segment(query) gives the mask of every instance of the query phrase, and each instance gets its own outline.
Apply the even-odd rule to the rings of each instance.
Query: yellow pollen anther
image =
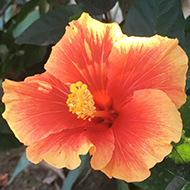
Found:
[[[75,87],[71,88],[70,89],[71,92],[76,92],[77,90],[77,88]]]
[[[80,87],[82,85],[82,81],[81,83],[80,81],[76,83],[76,86]]]
[[[82,87],[82,89],[85,89],[83,90],[87,89],[87,85],[85,84],[83,84]]]
[[[77,118],[81,118],[85,120],[88,118],[89,122],[94,116],[94,112],[96,111],[96,107],[94,106],[95,102],[94,103],[93,97],[90,91],[88,90],[87,85],[79,81],[75,84],[71,84],[70,89],[71,94],[68,95],[67,104],[69,108],[69,111],[73,113],[78,115]]]

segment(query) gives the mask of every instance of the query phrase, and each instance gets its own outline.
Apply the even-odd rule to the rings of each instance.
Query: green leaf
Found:
[[[23,18],[24,20],[26,16],[33,10],[34,10],[34,9],[38,4],[40,1],[41,0],[32,0],[28,2],[23,5],[20,10],[18,16],[17,14],[16,20],[17,24],[23,20]]]
[[[166,35],[172,38],[176,38],[177,37],[181,42],[184,40],[185,32],[184,33],[185,27],[185,21],[181,8],[180,2],[177,0],[136,0],[134,4],[131,7],[126,17],[125,22],[123,28],[124,33],[125,33],[130,36],[130,35],[141,36],[151,36],[157,34],[161,34],[159,35],[167,36]]]
[[[16,138],[10,129],[6,122],[2,117],[1,115],[0,117],[0,149],[1,151],[5,151],[11,149],[20,147],[22,145]]]
[[[41,17],[31,25],[17,38],[16,43],[21,44],[45,45],[54,44],[61,38],[65,31],[65,27],[68,25],[69,19],[72,16],[76,14],[81,14],[82,12],[81,8],[78,7],[80,6],[75,5],[71,5],[69,6],[61,7],[51,12],[46,14]]]
[[[0,73],[0,77],[3,78],[7,75],[12,68],[13,71],[10,77],[11,78],[18,79],[14,77],[16,77],[20,74],[22,70],[23,60],[23,52],[18,48],[20,48],[18,44],[16,44],[13,42],[14,43],[10,44],[9,50],[5,56],[3,62],[2,60],[1,67],[2,67]]]
[[[190,142],[185,142],[182,144],[178,145],[177,144],[174,148],[172,152],[169,156],[171,158],[175,161],[176,164],[190,162]]]
[[[145,181],[141,182],[133,183],[139,187],[144,189],[145,190],[165,190],[169,182],[171,182],[174,177],[171,173],[165,170],[164,170],[156,165],[152,170],[151,168],[151,176],[147,179]]]
[[[183,44],[183,48],[185,51],[187,55],[189,60],[190,60],[190,16],[185,20],[185,35],[186,33],[185,39],[185,43]],[[190,87],[190,61],[188,63],[189,66],[187,74],[186,86],[186,90],[188,90]]]
[[[32,23],[38,19],[39,19],[40,15],[39,16],[39,11],[35,11],[30,13],[29,13],[24,20],[21,21],[16,27],[13,31],[13,37],[16,38],[28,28]]]
[[[13,14],[13,6],[11,5],[6,9],[5,14],[5,19],[4,17],[5,22],[8,22],[12,16]]]
[[[77,4],[79,4],[85,7],[89,12],[90,13],[94,15],[99,15],[107,12],[113,8],[117,1],[118,0],[105,0],[107,1],[101,0],[75,0]]]
[[[187,181],[186,181],[181,178],[177,176],[176,177],[175,176],[171,182],[170,182],[166,188],[166,190],[180,190],[186,183],[187,185]]]
[[[184,186],[181,190],[190,190],[190,182]]]
[[[123,17],[125,17],[127,12],[128,12],[131,6],[134,2],[136,0],[119,0],[119,5],[121,9]]]
[[[10,185],[17,175],[24,169],[32,163],[29,161],[28,160],[26,157],[26,152],[24,152],[24,153],[20,159],[18,163],[12,176],[8,182],[7,186],[8,185]]]
[[[39,3],[39,8],[40,16],[44,15],[46,13],[47,9],[47,0],[40,0]]]
[[[12,35],[13,28],[12,24],[8,29],[9,30],[7,30],[1,34],[1,43],[5,44],[8,48],[10,48],[14,42],[14,39]]]
[[[190,61],[188,63],[189,66],[188,69],[186,76],[186,85],[185,90],[187,91],[190,87]],[[183,46],[183,48],[185,51],[187,55],[189,60],[190,60],[190,44],[189,42],[189,46],[188,44],[189,48],[188,50],[185,46],[185,49]],[[187,35],[186,37],[186,46],[188,42],[188,39],[190,40],[190,34],[188,34],[189,37],[187,39]],[[189,96],[188,92],[187,93]]]
[[[69,18],[69,22],[71,22],[73,20],[78,20],[80,16],[81,15],[74,15]]]
[[[117,189],[120,190],[130,190],[128,184],[122,180],[117,180]]]
[[[25,67],[30,67],[41,62],[45,59],[46,61],[46,57],[45,57],[47,53],[47,46],[43,46],[31,45],[26,45],[25,49],[25,53],[24,58]]]
[[[0,9],[2,9],[4,7],[7,2],[7,0],[1,0],[0,3]]]
[[[4,26],[3,20],[2,16],[1,18],[0,16],[0,31],[3,30],[3,24]]]
[[[159,164],[157,164],[157,168],[158,167],[162,168],[162,170],[165,170],[169,172],[174,176],[176,177],[177,176],[183,179],[183,180],[190,181],[190,163],[176,164],[173,160],[169,158],[165,158],[164,161]]]
[[[169,190],[170,187],[178,181],[177,183],[181,184],[181,186],[182,186],[187,183],[190,179],[189,172],[190,174],[190,163],[184,164],[176,164],[169,158],[165,158],[165,160],[161,163],[157,164],[156,166],[151,169],[151,175],[149,178],[142,182],[134,183],[136,185],[146,190],[162,190],[160,189],[167,190],[165,189]]]
[[[178,110],[180,111],[183,123],[184,131],[185,131],[185,135],[186,137],[190,137],[190,96],[187,96],[187,100],[186,103]]]
[[[190,33],[190,16],[188,16],[185,21],[185,31],[186,33]]]
[[[76,180],[79,176],[83,170],[86,165],[87,161],[88,163],[90,158],[89,154],[85,155],[80,157],[82,162],[81,161],[81,165],[77,168],[75,170],[71,170],[68,174],[65,180],[63,185],[62,190],[71,190],[72,187]]]

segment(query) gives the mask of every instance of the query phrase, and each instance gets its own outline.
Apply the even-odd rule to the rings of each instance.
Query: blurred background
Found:
[[[16,81],[22,81],[28,76],[44,72],[43,67],[47,60],[51,51],[51,47],[58,41],[65,32],[65,28],[71,20],[78,19],[82,12],[88,12],[95,18],[104,22],[117,22],[121,27],[124,33],[128,35],[145,36],[151,36],[157,33],[161,35],[179,39],[181,45],[189,57],[190,53],[190,16],[190,0],[117,0],[96,0],[98,1],[89,0],[0,0],[0,96],[2,99],[3,93],[1,85],[4,79],[7,78]],[[151,178],[141,183],[126,184],[125,182],[114,179],[110,180],[102,173],[91,169],[88,162],[84,162],[79,169],[72,172],[66,169],[56,169],[43,162],[37,165],[31,164],[27,159],[25,155],[25,148],[15,137],[4,119],[0,115],[0,190],[67,190],[71,189],[76,190],[80,189],[87,190],[162,190],[190,190],[190,124],[190,103],[189,98],[187,102],[180,110],[184,123],[184,131],[181,142],[174,146],[174,151],[164,161],[153,169]],[[189,95],[190,84],[188,71],[187,78],[186,92]],[[4,112],[4,106],[2,102],[0,104],[0,113]]]

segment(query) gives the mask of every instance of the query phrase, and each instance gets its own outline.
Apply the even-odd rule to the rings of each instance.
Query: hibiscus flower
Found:
[[[150,38],[142,37],[129,37],[123,34],[117,23],[105,24],[91,18],[87,13],[83,13],[79,19],[71,22],[62,38],[53,48],[50,56],[45,66],[46,72],[27,78],[22,82],[16,82],[7,80],[3,83],[4,93],[3,100],[6,108],[3,116],[18,139],[27,146],[27,158],[34,163],[38,163],[43,159],[48,163],[58,168],[66,167],[71,170],[77,168],[81,162],[79,155],[84,155],[89,152],[91,156],[91,166],[96,170],[101,170],[110,178],[114,177],[128,182],[141,181],[147,178],[150,174],[150,170],[157,162],[161,162],[172,150],[171,142],[178,142],[181,136],[182,128],[182,123],[178,109],[187,99],[184,91],[188,59],[185,53],[178,45],[178,40],[156,35]]]

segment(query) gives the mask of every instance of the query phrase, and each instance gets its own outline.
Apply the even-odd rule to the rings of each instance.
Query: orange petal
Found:
[[[91,163],[92,168],[96,170],[99,170],[106,166],[107,163],[111,160],[115,146],[115,140],[113,132],[111,128],[109,128],[109,126],[104,123],[96,124],[95,122],[92,126],[92,123],[91,125],[87,130],[89,140],[91,141],[94,146],[92,147],[91,147],[90,151],[89,151],[92,156]]]
[[[30,161],[34,163],[38,163],[43,159],[48,163],[53,166],[57,168],[61,168],[66,167],[69,169],[74,169],[78,167],[80,165],[81,161],[79,157],[79,155],[84,155],[88,153],[89,149],[92,145],[88,139],[86,133],[83,126],[82,128],[64,130],[58,133],[52,134],[38,142],[30,146],[26,149],[27,153],[27,157]]]
[[[46,72],[46,73],[27,78],[24,82],[14,82],[9,80],[5,80],[3,84],[4,92],[3,100],[6,108],[3,116],[7,121],[10,127],[15,134],[18,139],[26,145],[32,144],[39,140],[44,138],[53,133],[56,133],[63,130],[63,129],[72,128],[81,124],[87,123],[83,120],[77,119],[76,115],[69,112],[69,109],[66,103],[68,93],[70,93],[68,88],[64,85],[57,79],[52,76]]]
[[[109,162],[112,156],[114,148],[114,141],[113,130],[109,129],[103,124],[95,124],[87,126],[79,127],[74,129],[64,130],[58,133],[50,135],[44,139],[32,145],[27,148],[27,155],[28,159],[34,163],[39,163],[43,159],[48,163],[53,166],[59,168],[66,167],[69,169],[74,169],[80,165],[80,160],[79,155],[83,155],[88,153],[89,149],[92,155],[93,155],[91,163],[95,169],[102,168]]]
[[[88,85],[89,89],[93,95],[97,105],[98,103],[105,108],[110,99],[107,93],[107,75],[108,65],[107,60],[112,48],[113,44],[119,39],[123,36],[119,25],[115,23],[107,24],[102,23],[96,20],[91,18],[87,13],[83,13],[81,17],[77,20],[70,22],[66,28],[66,32],[60,41],[53,47],[52,52],[44,68],[53,75],[58,78],[64,83],[76,83],[78,80]]]
[[[112,127],[116,139],[115,148],[113,156],[111,160],[106,167],[101,170],[110,177],[122,179],[128,182],[141,181],[147,178],[150,174],[149,168],[153,167],[157,162],[161,162],[165,156],[169,154],[172,150],[171,141],[177,142],[180,140],[182,129],[182,122],[180,116],[180,114],[177,110],[175,105],[167,95],[163,91],[150,89],[135,91],[132,100],[124,106],[120,113],[118,117],[115,121]]]
[[[170,39],[166,37],[162,37],[158,35],[156,35],[150,38],[134,37],[126,37],[117,42],[114,46],[111,53],[109,58],[110,68],[108,76],[110,80],[110,94],[112,95],[116,109],[120,109],[126,102],[128,98],[127,97],[132,94],[135,90],[152,88],[150,89],[159,89],[165,91],[172,100],[176,105],[178,109],[186,100],[186,95],[184,91],[185,86],[186,74],[188,66],[188,59],[184,51],[177,45],[179,40],[175,39]]]

